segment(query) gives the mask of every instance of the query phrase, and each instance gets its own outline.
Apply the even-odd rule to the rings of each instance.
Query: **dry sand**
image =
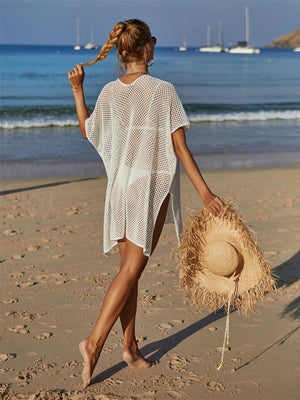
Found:
[[[62,178],[7,181],[2,182],[1,285],[1,348],[0,353],[1,391],[3,399],[125,399],[254,399],[298,399],[300,391],[300,368],[299,359],[300,337],[299,321],[300,315],[299,280],[300,262],[300,168],[277,169],[206,171],[204,175],[211,188],[224,198],[231,198],[257,234],[259,246],[270,261],[279,279],[279,288],[275,295],[266,296],[265,303],[257,307],[259,313],[246,318],[233,311],[231,318],[231,350],[225,353],[225,366],[219,371],[215,370],[220,358],[218,347],[222,346],[225,322],[224,311],[214,314],[195,310],[193,306],[184,303],[182,289],[178,287],[178,270],[170,252],[176,245],[174,227],[166,224],[159,244],[140,281],[137,326],[138,341],[143,355],[160,362],[144,372],[134,372],[122,362],[122,334],[119,322],[113,328],[95,371],[91,387],[83,390],[81,384],[82,361],[78,349],[78,342],[88,335],[96,318],[107,287],[118,268],[119,257],[116,249],[107,258],[102,251],[102,221],[106,178]],[[185,175],[182,175],[182,206],[184,218],[202,207],[201,200]]]

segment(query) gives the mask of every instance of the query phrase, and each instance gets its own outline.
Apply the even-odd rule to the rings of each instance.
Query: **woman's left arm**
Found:
[[[83,86],[84,75],[84,71],[83,67],[78,63],[73,70],[68,72],[68,78],[73,91],[75,101],[76,111],[81,131],[84,138],[87,139],[85,127],[85,122],[89,115],[85,102],[85,99],[82,84]]]
[[[205,206],[214,216],[221,216],[222,212],[222,209],[224,205],[222,201],[219,197],[212,193],[205,181],[191,153],[186,144],[185,136],[185,132],[183,128],[180,128],[172,134],[172,139],[175,152],[179,158],[185,170],[187,175],[196,189],[200,195]]]

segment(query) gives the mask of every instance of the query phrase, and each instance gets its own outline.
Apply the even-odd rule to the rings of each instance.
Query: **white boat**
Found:
[[[77,18],[76,21],[76,45],[74,46],[74,50],[81,50],[80,40],[79,35],[79,18]]]
[[[228,49],[225,49],[222,44],[223,40],[222,39],[222,25],[220,21],[219,23],[219,43],[220,44],[211,46],[210,31],[210,26],[207,26],[207,45],[199,48],[199,51],[202,52],[216,53],[228,51]]]
[[[296,52],[300,52],[300,46],[298,46],[294,48],[293,51]]]
[[[236,46],[230,49],[229,48],[229,53],[234,54],[259,54],[261,49],[253,47],[249,45],[249,39],[250,35],[249,30],[249,11],[248,7],[245,8],[246,32],[246,40],[241,42],[237,42]]]
[[[179,47],[179,51],[186,51],[187,49],[186,37],[184,35],[182,38],[182,43]]]
[[[91,26],[91,30],[90,35],[91,33],[90,42],[85,45],[84,48],[85,49],[97,49],[98,47],[98,46],[94,44],[93,35],[93,26]]]

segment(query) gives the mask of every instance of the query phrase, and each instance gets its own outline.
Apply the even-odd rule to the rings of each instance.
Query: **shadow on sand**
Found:
[[[277,283],[279,288],[283,287],[287,288],[300,279],[300,250],[295,255],[274,269],[274,272],[279,278]],[[287,316],[293,319],[296,319],[300,317],[300,296],[299,296],[285,307],[280,316],[285,317]]]
[[[53,187],[71,183],[75,182],[79,182],[91,180],[100,179],[97,177],[90,177],[86,178],[74,179],[62,181],[45,184],[44,184],[33,186],[22,188],[0,191],[0,195],[4,195],[18,193],[22,192],[27,191],[44,188],[49,187]]]
[[[141,349],[142,355],[152,361],[158,361],[167,353],[190,336],[212,323],[224,317],[224,313],[223,309],[219,312],[210,314],[202,319],[172,335],[160,340],[148,344]],[[278,278],[277,284],[278,288],[283,287],[288,287],[300,279],[300,250],[293,257],[273,269]],[[288,339],[300,329],[300,325],[295,328],[279,339],[244,364],[237,368],[238,370],[248,365],[260,357],[265,353],[275,346],[284,344]],[[128,365],[123,361],[105,370],[92,379],[92,384],[101,382],[110,377]],[[287,305],[280,315],[282,317],[288,316],[294,319],[299,318],[300,314],[300,296]]]
[[[215,314],[213,313],[207,316],[187,327],[163,339],[150,343],[146,345],[142,348],[140,350],[143,356],[153,362],[157,362],[167,353],[179,344],[190,336],[199,331],[205,327],[218,320],[224,317],[224,311],[222,310]],[[128,365],[124,362],[121,362],[105,370],[92,379],[92,384],[101,382],[110,377]]]

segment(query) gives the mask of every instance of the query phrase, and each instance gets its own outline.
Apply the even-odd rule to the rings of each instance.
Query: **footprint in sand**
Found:
[[[8,372],[12,372],[15,370],[12,368],[3,368],[5,369],[0,369],[0,374],[4,374]],[[2,395],[3,393],[0,391],[0,392]],[[0,387],[1,389],[1,385],[0,383]]]
[[[209,326],[208,331],[213,332],[217,330],[217,327],[210,327]]]
[[[170,323],[164,322],[165,323],[158,324],[155,326],[157,330],[158,329],[164,331],[166,331],[174,327],[174,325]]]
[[[52,363],[44,364],[42,363],[42,359],[39,359],[35,361],[34,364],[37,369],[41,371],[47,371],[54,368],[57,364],[56,363]]]
[[[24,288],[33,286],[37,284],[38,282],[28,280],[28,281],[17,282],[17,287]]]
[[[19,234],[19,231],[15,230],[6,230],[1,234],[4,236],[14,236]]]
[[[170,358],[171,359],[167,362],[167,366],[168,368],[177,372],[184,372],[186,369],[186,367],[189,362],[186,358],[174,353],[170,353],[168,355]]]
[[[44,332],[44,333],[34,336],[33,338],[37,340],[44,340],[49,338],[54,335],[52,334],[54,333],[48,332]]]
[[[16,254],[11,257],[11,258],[15,260],[19,260],[23,258],[25,255],[23,254]]]
[[[219,382],[213,381],[211,380],[206,383],[206,386],[208,386],[209,390],[213,391],[218,392],[224,391],[225,387]]]
[[[4,353],[0,354],[0,361],[6,361],[12,359],[16,357],[16,354],[14,353]]]
[[[24,275],[24,271],[14,271],[10,273],[9,276],[9,277],[14,278],[22,278]]]
[[[19,334],[27,334],[31,332],[27,329],[27,325],[16,325],[16,326],[5,329],[9,332],[13,332]]]
[[[24,251],[28,251],[31,252],[39,250],[41,247],[36,245],[30,245],[24,249],[26,250]]]
[[[72,361],[65,363],[62,368],[70,367],[74,368],[72,367],[76,367],[80,364],[75,360],[72,360]]]
[[[223,349],[223,347],[217,347],[215,350],[218,352],[222,353]],[[224,351],[225,352],[227,352],[231,350],[231,348],[227,346],[225,346]]]
[[[27,265],[29,266],[25,266],[24,269],[27,270],[31,270],[36,268],[36,266],[34,265]]]
[[[14,297],[10,298],[6,300],[3,300],[3,303],[6,304],[13,304],[18,302],[19,300],[18,298]]]
[[[5,314],[6,316],[14,318],[18,318],[22,320],[33,320],[46,314],[44,313],[46,312],[38,313],[31,313],[30,311],[26,310],[24,311],[19,311],[21,312],[14,311],[10,311]]]
[[[182,320],[172,320],[170,321],[176,324],[182,324],[186,321]]]
[[[37,372],[28,368],[23,371],[19,372],[15,379],[19,386],[23,387],[30,383],[31,380],[36,376],[37,376]]]
[[[138,343],[143,342],[148,339],[147,338],[146,336],[139,336],[135,338],[137,339],[136,340]]]

